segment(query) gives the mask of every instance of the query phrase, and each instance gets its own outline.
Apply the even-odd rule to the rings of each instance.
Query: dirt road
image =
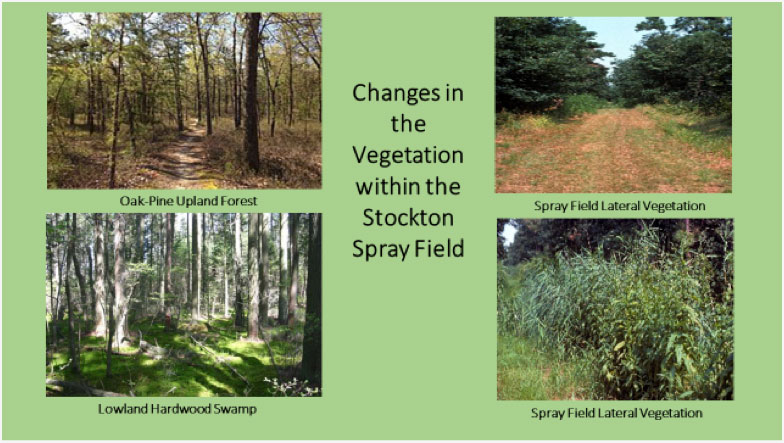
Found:
[[[217,189],[219,179],[216,173],[209,168],[203,143],[206,131],[204,127],[198,126],[194,119],[187,126],[187,130],[180,135],[178,140],[153,156],[153,161],[143,167],[150,172],[152,179],[147,182],[145,187],[156,189]]]
[[[641,108],[631,109],[606,109],[569,122],[515,131],[499,130],[496,139],[496,191],[503,193],[706,193],[730,192],[732,159],[721,153],[702,150],[669,136]]]

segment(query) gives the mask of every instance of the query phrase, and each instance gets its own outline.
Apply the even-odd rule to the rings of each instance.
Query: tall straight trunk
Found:
[[[308,269],[306,312],[304,329],[303,348],[303,355],[301,367],[302,374],[301,378],[309,382],[309,386],[321,386],[321,353],[322,349],[321,342],[321,270],[322,263],[321,254],[321,215],[313,213],[309,218]]]
[[[53,287],[50,296],[50,307],[52,326],[52,335],[51,342],[55,349],[57,348],[58,340],[58,323],[60,288],[60,284],[62,280],[61,275],[61,271],[62,261],[58,258],[59,250],[59,243],[55,234],[53,234],[55,244],[52,256],[53,260],[53,265],[52,269],[53,279],[56,283]],[[53,216],[53,225],[52,223],[53,232],[57,233],[56,229],[59,222],[59,216],[55,213]]]
[[[90,302],[89,308],[90,314],[91,316],[95,312],[96,298],[95,288],[94,271],[94,247],[92,244],[88,244],[86,248],[88,263],[88,284],[90,299],[89,304]]]
[[[90,136],[94,133],[95,95],[95,90],[94,67],[93,69],[94,62],[93,47],[92,14],[86,14],[85,16],[88,32],[88,104],[87,123]]]
[[[224,291],[224,318],[230,318],[229,309],[229,275],[227,267],[227,262],[226,253],[224,249],[223,258],[223,269]]]
[[[208,49],[207,44],[209,33],[207,32],[203,36],[200,24],[200,13],[196,13],[196,27],[199,44],[201,48],[203,67],[204,80],[205,102],[205,106],[207,125],[207,136],[212,134],[211,102],[209,74]]]
[[[232,87],[232,99],[234,106],[234,116],[235,130],[241,127],[241,105],[239,95],[240,97],[240,77],[239,66],[241,63],[241,59],[239,65],[237,62],[236,52],[237,46],[237,26],[238,14],[235,13],[234,18],[232,32],[232,78],[233,82]],[[240,49],[243,47],[240,44]]]
[[[107,330],[107,323],[106,314],[108,310],[105,280],[105,273],[106,267],[104,259],[105,255],[104,248],[104,236],[103,232],[104,214],[94,214],[95,234],[94,242],[95,254],[95,301],[96,299],[94,312],[95,324],[92,334],[97,337],[105,337]]]
[[[259,253],[258,249],[259,237],[259,213],[249,213],[249,234],[248,239],[249,261],[249,283],[250,297],[248,317],[248,338],[251,340],[258,340],[258,332],[259,327],[258,323],[259,315]]]
[[[199,240],[198,267],[197,296],[197,316],[200,320],[202,318],[202,314],[201,310],[202,300],[205,296],[207,285],[207,271],[206,266],[207,260],[205,259],[206,243],[206,214],[202,212],[201,217],[200,238]]]
[[[69,236],[68,249],[66,261],[64,278],[65,280],[65,291],[67,304],[69,333],[68,337],[69,341],[69,356],[70,362],[69,366],[72,372],[80,374],[80,360],[79,351],[76,344],[75,337],[75,331],[74,312],[71,294],[69,278],[69,263],[75,260],[74,256],[76,232],[76,216],[74,212],[73,217],[73,222],[71,222],[71,232]],[[66,226],[69,222],[68,214],[66,214]]]
[[[294,104],[294,83],[293,56],[293,49],[290,43],[286,45],[288,56],[289,92],[288,126],[290,129],[293,124]]]
[[[196,96],[197,100],[196,104],[197,106],[196,110],[197,120],[200,124],[202,121],[202,100],[200,72],[201,68],[201,62],[200,62],[197,54],[198,52],[197,47],[192,34],[191,35],[191,45],[193,49],[193,62],[195,66],[196,72],[195,81],[196,79]]]
[[[288,317],[287,321],[289,326],[294,326],[297,301],[298,279],[298,266],[299,256],[297,243],[298,237],[297,233],[298,227],[298,218],[299,214],[294,213],[289,215],[290,227],[290,251],[291,261],[289,273],[290,277],[288,307]]]
[[[288,286],[288,277],[289,225],[288,220],[289,214],[280,213],[280,272],[279,289],[278,312],[278,325],[286,325],[288,321],[288,302],[287,298]]]
[[[229,273],[228,269],[227,256],[226,248],[223,248],[223,264],[224,286],[224,318],[230,318],[229,309]],[[224,219],[223,226],[227,227],[229,219],[228,214],[224,214]]]
[[[119,133],[120,126],[119,117],[120,91],[122,83],[122,74],[123,58],[122,54],[125,25],[125,21],[121,19],[120,33],[119,38],[118,61],[117,75],[115,87],[114,116],[113,114],[113,131],[110,167],[110,178],[109,187],[113,189],[116,187],[116,160],[118,147],[117,146],[117,140]]]
[[[211,232],[214,226],[213,223],[213,215],[211,212],[209,218],[210,221],[208,230],[203,228],[202,233],[203,238],[202,267],[204,295],[206,299],[206,303],[208,323],[214,315],[214,305],[211,300],[209,287],[210,275],[208,264],[209,258],[211,257],[208,246],[207,239],[207,232]],[[206,214],[204,214],[203,223],[203,227],[205,226]]]
[[[89,302],[88,304],[87,285],[84,276],[81,271],[80,263],[78,257],[76,256],[75,245],[74,249],[71,253],[72,262],[79,287],[80,297],[80,310],[82,315],[82,319],[85,324],[88,320]],[[72,213],[72,235],[75,239],[77,235],[77,217],[76,213]]]
[[[271,63],[267,57],[264,42],[260,44],[261,49],[263,66],[267,87],[268,106],[269,108],[268,116],[270,128],[270,137],[274,137],[276,124],[277,108],[277,98],[276,93],[279,80],[279,76],[277,76],[273,85],[271,74],[272,68]]]
[[[191,269],[190,273],[191,279],[190,304],[191,310],[191,323],[195,322],[198,318],[197,305],[196,300],[199,282],[198,281],[200,272],[199,267],[198,229],[198,215],[194,212],[191,216],[190,230],[191,232]]]
[[[241,291],[241,273],[242,269],[241,264],[242,259],[241,252],[241,214],[237,213],[235,215],[235,245],[234,250],[235,272],[235,326],[239,328],[243,326],[243,307]]]
[[[172,264],[174,229],[174,220],[175,214],[171,213],[165,214],[166,220],[166,247],[165,270],[165,284],[163,298],[163,302],[165,314],[170,317],[172,313],[171,303],[166,301],[173,292],[172,279]]]
[[[159,312],[164,312],[165,308],[165,291],[166,287],[165,285],[166,277],[165,279],[166,271],[166,246],[167,238],[165,234],[168,226],[168,217],[164,214],[156,214],[159,218],[159,233],[158,237],[160,245],[159,252],[159,258],[160,262],[159,267],[160,287],[159,292]]]
[[[269,258],[270,238],[271,222],[272,214],[263,213],[261,216],[261,249],[260,271],[260,296],[261,300],[260,323],[262,326],[268,323],[269,299],[269,280],[267,276],[269,271]]]
[[[260,164],[258,148],[258,119],[256,97],[258,51],[259,41],[259,27],[260,13],[248,13],[248,34],[247,61],[246,102],[246,110],[244,147],[246,152],[246,157],[250,168],[257,172],[260,170]]]
[[[118,347],[123,346],[123,341],[127,336],[127,318],[129,303],[125,293],[126,268],[125,267],[125,224],[126,226],[125,214],[114,214],[114,252],[115,256],[114,263],[114,318],[116,321],[115,328],[116,330],[115,337]]]

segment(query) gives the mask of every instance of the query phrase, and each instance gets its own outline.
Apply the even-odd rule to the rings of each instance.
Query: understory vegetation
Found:
[[[67,386],[47,385],[47,396],[68,395],[85,396],[84,386],[92,386],[104,391],[139,397],[173,396],[179,397],[230,396],[281,396],[274,388],[273,380],[284,377],[288,380],[298,377],[296,368],[301,360],[302,327],[265,326],[265,335],[270,338],[269,347],[266,343],[243,340],[234,327],[232,320],[220,318],[183,326],[180,331],[166,330],[163,324],[141,318],[130,324],[131,332],[121,351],[113,350],[112,361],[114,377],[106,377],[106,342],[103,337],[81,336],[80,376],[66,370],[69,365],[68,349],[64,339],[62,345],[48,354],[47,379],[70,381]],[[140,347],[141,340],[165,351],[157,353],[148,346]],[[300,395],[306,387],[299,383],[296,393],[291,390],[286,394]],[[246,382],[221,362],[225,362],[245,378]],[[67,321],[60,323],[59,331],[67,331]],[[206,350],[197,341],[210,349]]]
[[[499,246],[498,295],[498,399],[733,399],[733,227],[732,220],[510,220],[517,229],[515,240],[507,247]],[[499,221],[499,230],[507,224]]]

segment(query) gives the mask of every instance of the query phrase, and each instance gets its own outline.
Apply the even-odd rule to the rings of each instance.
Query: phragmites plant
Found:
[[[612,239],[620,244],[608,257],[601,247],[576,253],[561,251],[552,255],[542,254],[513,267],[498,264],[498,314],[499,334],[524,337],[566,359],[574,358],[591,367],[596,379],[592,397],[611,399],[733,399],[733,307],[731,251],[711,254],[695,249],[693,236],[683,235],[675,238],[676,248],[669,251],[662,247],[657,231],[646,226],[633,235]],[[732,235],[730,224],[724,226],[718,238]],[[718,294],[714,291],[718,286],[723,291]],[[716,281],[729,283],[717,286]],[[717,261],[717,254],[725,258]]]

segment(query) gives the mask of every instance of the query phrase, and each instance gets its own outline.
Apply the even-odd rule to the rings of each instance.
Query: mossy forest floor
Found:
[[[234,330],[233,319],[215,319],[194,324],[181,324],[177,331],[167,331],[162,324],[151,324],[150,319],[129,325],[134,344],[121,347],[120,352],[124,355],[112,354],[112,377],[106,377],[106,343],[103,338],[82,336],[80,340],[80,357],[81,375],[77,375],[64,368],[69,360],[68,354],[67,321],[59,324],[60,336],[56,349],[47,351],[46,378],[86,384],[93,388],[131,396],[143,397],[274,396],[272,384],[264,379],[288,379],[296,377],[301,358],[302,324],[291,328],[285,326],[265,327],[263,335],[270,343],[245,341],[246,332]],[[139,332],[143,341],[171,351],[165,357],[154,357],[139,351]],[[86,396],[83,392],[47,385],[46,396]],[[215,352],[216,357],[194,342],[192,336]],[[248,381],[247,385],[229,366],[233,368]],[[274,366],[270,348],[274,356]]]

